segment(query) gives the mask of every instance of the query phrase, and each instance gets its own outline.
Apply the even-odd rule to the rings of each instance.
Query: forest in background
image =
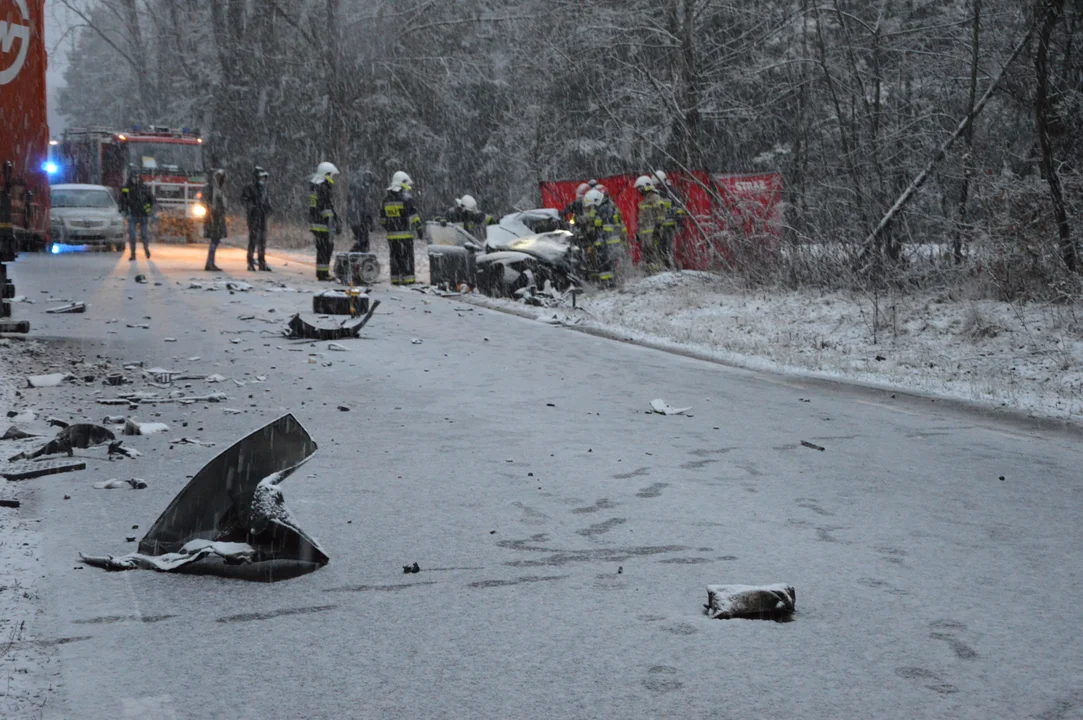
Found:
[[[765,268],[760,253],[736,251],[719,260],[719,269],[756,282],[831,285],[926,284],[978,277],[988,292],[1002,297],[1080,298],[1079,222],[1083,199],[1083,0],[596,0],[590,3],[535,0],[58,0],[79,15],[59,107],[71,126],[153,124],[202,128],[212,160],[244,179],[255,164],[267,167],[283,218],[302,215],[308,177],[319,160],[332,160],[349,177],[371,170],[382,182],[400,168],[413,175],[422,207],[431,217],[468,192],[493,214],[537,205],[539,180],[599,176],[657,168],[741,172],[778,171],[785,177],[784,248],[779,261]]]

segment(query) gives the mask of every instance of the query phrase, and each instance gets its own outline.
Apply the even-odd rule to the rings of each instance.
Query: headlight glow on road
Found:
[[[206,216],[207,210],[205,206],[201,204],[197,203],[192,206],[192,213],[194,217],[198,218],[202,218]]]

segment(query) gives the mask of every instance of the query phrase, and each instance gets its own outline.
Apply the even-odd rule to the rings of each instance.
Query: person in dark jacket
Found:
[[[242,189],[241,199],[246,208],[246,212],[249,238],[247,254],[247,270],[256,271],[256,258],[258,258],[258,270],[263,271],[271,271],[265,260],[268,218],[272,210],[266,183],[269,173],[257,165],[253,172],[253,182]]]
[[[151,258],[148,241],[148,224],[155,203],[155,199],[150,189],[142,180],[138,170],[133,169],[129,174],[126,184],[122,187],[119,206],[122,213],[127,216],[128,220],[130,255],[129,260],[133,262],[136,258],[136,228],[140,230],[141,238],[146,258]]]
[[[348,196],[347,221],[353,234],[354,242],[350,252],[370,253],[370,231],[375,223],[370,202],[370,192],[376,177],[370,172],[365,172],[361,177],[351,182]]]
[[[226,214],[228,208],[225,193],[226,173],[224,169],[220,168],[214,171],[210,180],[203,188],[203,200],[207,209],[207,214],[204,221],[204,235],[209,241],[208,255],[205,267],[205,271],[219,272],[223,271],[215,263],[216,250],[221,240],[227,236]]]
[[[416,282],[415,276],[413,242],[415,234],[420,240],[423,236],[423,226],[421,218],[415,207],[411,193],[413,182],[404,171],[395,172],[380,211],[380,221],[387,233],[390,255],[390,275],[392,285],[410,285]]]
[[[309,208],[310,230],[313,234],[317,251],[316,264],[316,279],[322,281],[334,280],[330,273],[334,242],[330,232],[341,234],[341,226],[333,204],[333,191],[336,177],[340,172],[334,164],[325,161],[320,163],[310,181]]]

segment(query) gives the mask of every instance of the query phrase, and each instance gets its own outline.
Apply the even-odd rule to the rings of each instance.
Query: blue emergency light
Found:
[[[47,161],[42,164],[42,170],[49,175],[54,175],[59,172],[59,167],[56,162],[51,161]]]

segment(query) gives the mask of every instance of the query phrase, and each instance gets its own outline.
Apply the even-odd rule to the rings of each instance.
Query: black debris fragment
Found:
[[[31,479],[49,475],[82,470],[86,468],[86,463],[82,461],[57,459],[44,461],[12,463],[0,470],[0,477],[13,481]]]
[[[420,568],[419,563],[415,562],[411,565],[407,565],[403,566],[403,570],[404,574],[412,574],[420,572]]]
[[[807,441],[801,441],[801,445],[807,448],[823,452],[826,448]]]
[[[46,310],[46,314],[81,314],[86,312],[86,305],[82,302],[74,302],[61,306]]]
[[[103,426],[91,424],[74,424],[66,427],[58,433],[55,438],[31,454],[20,453],[10,458],[9,461],[26,460],[34,459],[45,455],[65,453],[72,457],[74,448],[82,449],[115,441],[115,436],[112,432]]]
[[[143,274],[137,274],[134,278],[135,283],[146,284],[147,282],[147,277]]]
[[[21,502],[17,500],[4,499],[0,499],[0,507],[13,508],[18,508],[21,506]]]
[[[0,438],[0,440],[18,440],[36,437],[35,435],[26,432],[20,429],[16,425],[11,425]]]
[[[362,319],[353,319],[329,325],[318,325],[304,318],[299,314],[295,314],[289,321],[285,335],[291,339],[330,340],[357,338],[380,304],[378,300],[372,302],[367,314]]]

